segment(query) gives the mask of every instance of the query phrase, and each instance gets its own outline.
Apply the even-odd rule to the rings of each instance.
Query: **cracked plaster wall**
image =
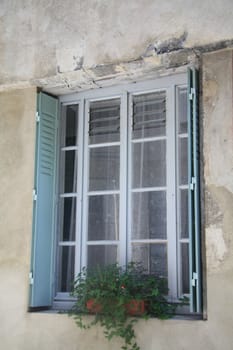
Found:
[[[233,99],[232,79],[233,75],[232,69],[233,55],[231,50],[204,55],[203,60],[203,148],[204,174],[204,190],[205,188],[204,205],[205,210],[203,213],[205,224],[205,236],[204,255],[206,255],[206,273],[207,291],[206,298],[207,302],[208,318],[210,320],[216,319],[222,325],[216,334],[220,337],[228,330],[233,328],[232,306],[233,276],[233,174],[233,111],[232,107]],[[218,347],[223,349],[228,348],[225,343]],[[230,333],[225,336],[233,342]]]
[[[38,1],[32,0],[2,0],[0,8],[0,89],[32,85],[38,85],[53,91],[57,88],[56,93],[63,93],[65,88],[80,89],[93,87],[93,80],[99,81],[99,87],[104,83],[101,78],[105,77],[132,78],[148,72],[156,67],[174,65],[167,56],[167,52],[181,49],[192,50],[192,48],[233,39],[233,8],[231,0],[195,0],[170,0],[166,1],[152,0],[124,1],[120,0],[90,0],[80,1],[42,0]],[[187,61],[187,54],[182,53],[181,61]]]
[[[233,132],[232,93],[232,51],[226,51],[213,54],[205,55],[203,61],[203,94],[204,116],[203,120],[204,134],[204,164],[205,196],[206,214],[205,218],[206,230],[207,265],[209,274],[224,269],[232,269],[233,265],[233,182]]]

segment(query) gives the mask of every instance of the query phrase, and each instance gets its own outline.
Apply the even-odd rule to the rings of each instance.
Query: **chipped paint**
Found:
[[[79,49],[79,52],[75,51],[77,50],[72,49],[57,49],[56,53],[57,57],[57,71],[58,73],[62,73],[72,71],[70,72],[78,70],[82,68],[84,62],[84,58]]]
[[[156,53],[159,54],[168,53],[170,52],[179,50],[184,48],[184,45],[187,38],[188,33],[185,31],[182,35],[178,37],[174,37],[168,40],[162,41],[160,40],[154,43],[154,48]]]

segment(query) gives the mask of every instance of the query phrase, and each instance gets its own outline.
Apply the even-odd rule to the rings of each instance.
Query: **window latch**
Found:
[[[33,274],[31,271],[29,274],[29,284],[32,285],[33,285],[34,279],[33,278]]]

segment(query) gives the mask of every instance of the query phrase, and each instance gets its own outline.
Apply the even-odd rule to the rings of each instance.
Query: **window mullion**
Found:
[[[131,243],[132,235],[132,203],[132,191],[131,193],[132,185],[132,165],[131,167],[132,161],[132,136],[133,114],[133,97],[131,93],[128,98],[128,116],[127,120],[128,132],[128,137],[127,142],[128,146],[127,159],[128,157],[127,168],[127,175],[128,173],[127,182],[127,262],[131,261],[132,259],[132,247]]]
[[[176,176],[175,172],[176,166],[176,158],[175,135],[175,87],[174,84],[171,88],[167,89],[167,156],[167,221],[167,227],[168,269],[168,279],[169,297],[173,300],[177,298],[177,256],[176,249],[177,245],[176,222]]]
[[[88,135],[88,129],[90,114],[89,109],[90,111],[90,102],[86,99],[84,106],[84,111],[83,116],[84,114],[83,135],[83,148],[84,146],[83,153],[83,160],[84,158],[83,167],[83,196],[82,201],[83,199],[82,214],[82,224],[81,249],[80,256],[81,262],[81,266],[87,266],[87,243],[86,245],[87,239],[88,217],[88,189],[89,169],[88,162],[89,158]]]
[[[127,106],[128,98],[126,90],[122,95],[121,99],[120,116],[121,114],[120,125],[120,214],[120,218],[119,237],[120,243],[118,255],[119,257],[119,262],[121,265],[125,265],[127,261],[127,165],[128,161],[127,146],[127,134],[128,126],[127,128],[128,115],[127,110],[128,110]]]
[[[80,271],[82,266],[81,259],[81,255],[82,233],[82,228],[83,208],[82,204],[83,198],[83,180],[84,176],[83,172],[84,156],[84,100],[82,99],[79,104],[79,128],[78,132],[79,132],[78,138],[79,142],[78,149],[78,159],[77,184],[77,198],[76,220],[76,224],[75,257],[75,277]]]

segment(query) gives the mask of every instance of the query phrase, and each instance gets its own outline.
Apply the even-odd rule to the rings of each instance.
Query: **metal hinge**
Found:
[[[190,185],[190,190],[192,190],[193,192],[196,182],[196,178],[194,177],[192,177]]]
[[[189,100],[193,100],[193,98],[195,95],[195,90],[196,89],[192,88],[190,90],[189,96]]]
[[[36,112],[36,122],[40,122],[40,117],[38,112]]]
[[[33,274],[31,271],[29,274],[29,284],[32,285],[33,285],[34,279],[33,278]]]
[[[37,193],[35,189],[33,189],[33,201],[36,201],[37,199]]]
[[[193,272],[193,277],[191,283],[192,281],[192,286],[195,287],[196,285],[196,281],[198,280],[198,276],[196,272]]]

